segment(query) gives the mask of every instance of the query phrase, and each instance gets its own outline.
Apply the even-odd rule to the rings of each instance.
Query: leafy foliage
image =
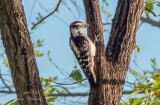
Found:
[[[42,40],[38,39],[35,44],[34,42],[33,45],[36,58],[37,57],[42,57],[44,54],[40,52],[39,47],[40,49],[43,45],[44,40]]]
[[[74,69],[69,76],[70,77],[72,78],[79,83],[82,83],[82,78],[81,71],[77,68],[77,64],[76,66],[75,64]]]
[[[76,69],[78,70],[73,70],[71,74],[68,76],[72,78],[79,83],[82,83],[82,76],[80,70]]]
[[[135,49],[139,54],[141,50],[139,46],[137,45],[136,44]]]
[[[149,80],[141,74],[133,70],[129,71],[135,76],[137,77],[142,81],[138,81],[138,82],[134,84],[134,88],[132,92],[128,97],[128,102],[124,102],[119,105],[159,105],[160,101],[160,69],[158,68],[157,67],[156,59],[154,57],[152,60],[151,58],[152,66],[154,72],[147,72],[143,73],[146,75],[147,74],[151,74],[151,78]],[[137,97],[135,96],[139,94],[143,94],[141,96]],[[133,97],[134,95],[134,99]]]
[[[37,17],[35,17],[36,22],[33,22],[30,24],[34,25],[43,18],[42,14],[39,12],[37,13]],[[40,23],[42,24],[46,23],[44,22],[44,21]],[[36,29],[36,28],[37,27],[33,28]]]
[[[153,7],[154,3],[153,0],[150,0],[146,2],[145,7],[146,9],[153,10],[154,6]],[[148,15],[150,12],[147,10],[145,10],[146,15]]]
[[[55,100],[57,97],[53,96],[51,96],[52,94],[56,92],[57,89],[55,87],[51,86],[51,83],[57,79],[57,77],[53,78],[48,78],[50,79],[43,78],[39,79],[41,80],[41,83],[43,87],[43,92],[47,100],[48,105],[52,105],[52,104]]]
[[[155,0],[146,0],[145,5],[145,13],[147,17],[149,14],[150,13],[152,13],[150,12],[154,10],[154,6],[160,7],[160,2],[156,2]]]
[[[12,100],[11,100],[5,103],[4,105],[18,105],[18,100],[14,99]]]

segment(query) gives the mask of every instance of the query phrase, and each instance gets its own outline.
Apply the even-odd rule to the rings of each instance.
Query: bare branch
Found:
[[[63,71],[66,71],[62,69],[51,59],[53,58],[49,57],[48,58],[50,62],[54,67],[58,69],[58,72],[59,70],[61,74],[67,78],[69,76],[65,74],[67,74],[67,73]]]
[[[151,10],[152,9],[146,8],[144,9],[148,11],[151,13],[152,13],[153,16],[158,17],[160,16],[160,14],[158,15]]]
[[[56,94],[52,94],[49,96],[63,97],[76,97],[87,96],[90,94],[88,93],[54,93]],[[0,90],[0,93],[7,94],[15,94],[15,91],[8,91]],[[124,94],[130,94],[134,91],[127,90],[122,93]],[[143,94],[143,92],[138,93],[141,94]]]
[[[1,75],[1,69],[0,71],[0,79],[5,87],[10,91],[12,91],[11,87],[5,82],[5,78],[4,80],[2,73]]]
[[[17,92],[14,91],[10,91],[0,90],[0,93],[5,94],[15,94]]]
[[[160,4],[160,2],[156,1],[154,3]]]
[[[58,9],[62,0],[59,0],[59,1],[56,7],[51,13],[44,17],[39,21],[35,24],[33,26],[31,29],[33,30],[37,25],[41,23],[47,18],[53,14],[57,11],[58,11]]]
[[[70,12],[73,16],[75,19],[76,19],[75,13],[74,15],[72,8],[71,10],[70,6],[68,6],[64,1],[63,4],[68,10],[69,12],[70,10]]]
[[[7,84],[2,76],[2,74],[0,74],[0,79],[6,88],[10,91],[12,91],[11,87]]]
[[[160,28],[160,22],[153,20],[149,18],[142,17],[140,18],[142,22],[145,22],[152,25],[153,26]]]
[[[106,25],[111,25],[113,23],[108,22],[107,23],[103,23],[104,27]]]
[[[83,96],[88,96],[90,94],[88,93],[69,93],[65,94],[63,93],[59,93],[57,94],[51,94],[50,96],[63,97],[69,97],[69,96],[73,97],[77,97],[78,95],[78,97]]]
[[[54,82],[55,84],[62,85],[70,85],[77,84],[79,82],[67,83],[69,84],[62,83]],[[88,79],[86,79],[81,80],[84,81]]]

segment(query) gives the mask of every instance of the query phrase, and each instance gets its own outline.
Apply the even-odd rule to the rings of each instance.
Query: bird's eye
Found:
[[[79,24],[78,26],[77,24],[77,28],[80,28]]]
[[[76,28],[76,25],[72,25],[71,28]]]
[[[77,25],[77,27],[78,29],[82,27],[81,25]]]

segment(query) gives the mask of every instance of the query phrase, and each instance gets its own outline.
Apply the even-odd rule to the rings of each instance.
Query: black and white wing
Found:
[[[91,40],[90,40],[84,36],[76,36],[78,37],[70,38],[70,45],[73,52],[79,64],[84,72],[85,75],[88,79],[92,86],[93,82],[95,85],[96,81],[96,77],[94,71],[94,56],[96,55],[92,54],[92,48],[93,50],[92,45]]]

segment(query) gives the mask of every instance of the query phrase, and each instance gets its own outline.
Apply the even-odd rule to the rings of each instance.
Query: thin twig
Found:
[[[71,97],[69,96],[74,97],[79,96],[77,97],[82,96],[87,96],[90,94],[86,92],[87,93],[56,93],[58,94],[55,93],[50,95],[50,96],[63,97],[68,97],[66,96]],[[13,91],[10,91],[0,90],[0,93],[7,94],[14,94],[17,92]],[[134,91],[130,90],[125,90],[125,92],[124,90],[122,94],[130,94]],[[145,92],[139,92],[141,93],[136,93],[138,94],[142,94]]]
[[[1,71],[0,73],[0,79],[6,88],[10,91],[12,91],[11,87],[9,86],[8,85],[5,81],[3,77],[2,76]]]
[[[15,94],[17,92],[13,91],[8,90],[10,91],[6,90],[0,90],[0,93],[3,94]]]
[[[65,3],[63,3],[63,4],[71,13],[75,19],[77,19],[71,8]]]
[[[58,11],[59,6],[62,0],[59,0],[59,1],[56,7],[51,13],[44,17],[39,21],[35,24],[33,26],[31,29],[33,30],[37,25],[41,23],[47,18],[53,14],[57,11]]]
[[[38,1],[39,6],[45,11],[45,12],[50,13],[41,3],[39,0]]]
[[[144,9],[148,11],[151,13],[152,13],[153,16],[158,17],[160,16],[160,14],[158,15],[151,10],[152,9],[146,8]]]
[[[71,85],[79,83],[77,82],[70,83],[66,84],[64,83],[52,82],[59,85]],[[88,79],[86,79],[81,80],[84,81]]]
[[[33,0],[35,1],[33,3],[30,11],[29,22],[30,24],[31,20],[32,14],[36,4],[37,0]]]
[[[113,23],[107,22],[102,24],[105,26],[106,25],[111,25]]]
[[[160,2],[156,1],[153,3],[157,3],[160,4]]]
[[[59,70],[61,74],[67,78],[68,76],[68,75],[65,71],[64,73],[64,69],[63,71],[55,62],[54,63],[51,57],[48,57],[49,60],[51,64]],[[67,74],[67,75],[66,76],[66,74]]]
[[[152,25],[153,26],[160,28],[160,22],[153,20],[149,18],[141,17],[141,21]]]
[[[67,93],[71,93],[68,88],[60,85],[53,85],[55,86],[51,85],[50,87],[54,87],[52,88],[56,87],[64,89]]]

